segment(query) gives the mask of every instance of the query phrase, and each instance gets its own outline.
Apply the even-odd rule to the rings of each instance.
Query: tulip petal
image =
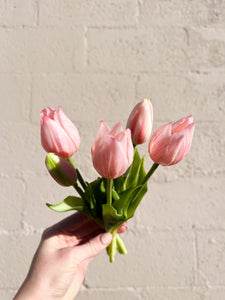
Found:
[[[108,127],[102,122],[97,136],[92,145],[91,152],[92,156],[93,164],[98,173],[103,177],[112,179],[121,176],[127,169],[130,165],[132,161],[133,155],[133,147],[131,139],[130,130],[128,129],[123,132],[122,124],[118,123],[114,126],[112,130],[108,131]],[[132,150],[129,149],[132,148]]]
[[[122,131],[123,133],[123,128],[121,123],[119,121],[118,123],[114,125],[114,127],[110,130],[108,134],[114,137],[117,137]]]
[[[132,137],[133,144],[135,145],[144,143],[150,136],[152,128],[153,116],[153,110],[152,105],[149,99],[144,99],[135,106],[130,115],[127,122],[127,128],[130,128]]]
[[[46,112],[47,110],[47,116],[51,118],[52,119],[54,119],[54,114],[55,116],[56,111],[50,107],[47,107]]]
[[[167,166],[175,164],[181,161],[183,158],[184,149],[185,137],[183,133],[179,133],[171,136],[170,140],[166,148],[166,150],[163,161],[161,164]]]
[[[185,157],[188,153],[190,149],[192,142],[195,126],[195,123],[194,122],[192,123],[188,126],[185,128],[184,133],[186,140],[186,146],[184,150],[184,155]]]
[[[55,121],[51,119],[47,116],[46,115],[43,119],[43,125],[41,128],[41,142],[43,147],[47,152],[51,152],[56,153],[61,156],[65,158],[72,156],[74,147],[71,140],[70,140],[65,132]]]
[[[107,135],[110,130],[110,129],[104,121],[100,121],[100,126],[96,137],[93,143],[92,142],[91,153],[92,155],[95,150],[97,144],[98,146],[98,144],[101,139],[102,138],[106,135]]]
[[[126,129],[125,131],[127,136],[126,135],[126,139],[127,145],[126,146],[127,160],[129,164],[130,167],[131,162],[132,164],[134,154],[134,150],[131,137],[131,133],[130,129]]]
[[[80,139],[79,132],[75,126],[71,121],[64,113],[61,108],[60,106],[58,110],[56,113],[55,118],[57,118],[60,124],[65,131],[68,136],[71,140],[76,150],[75,153],[78,149],[80,144]]]
[[[193,123],[193,118],[191,114],[190,116],[186,117],[183,118],[174,123],[173,122],[172,129],[172,133],[180,132],[186,128],[186,127],[192,123]]]
[[[194,131],[195,123],[193,123],[193,118],[190,114],[190,116],[183,118],[176,122],[172,124],[172,123],[167,124],[160,127],[156,130],[151,139],[149,145],[149,154],[153,161],[159,164],[166,166],[172,165],[177,163],[181,161],[189,152],[193,136]]]
[[[172,122],[171,122],[167,124],[159,127],[153,134],[149,144],[149,153],[151,158],[154,162],[159,163],[163,158],[165,154],[166,148],[169,142],[171,135],[172,126]]]
[[[100,124],[99,130],[97,136],[97,138],[100,138],[104,136],[110,132],[110,129],[104,121],[101,121]]]

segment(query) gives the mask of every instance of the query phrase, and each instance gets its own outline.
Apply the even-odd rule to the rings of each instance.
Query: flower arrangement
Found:
[[[100,128],[91,148],[92,164],[101,177],[91,182],[86,182],[72,159],[73,154],[78,150],[80,143],[79,132],[73,123],[69,120],[60,107],[56,110],[49,107],[42,110],[40,115],[41,135],[41,143],[47,154],[45,164],[52,177],[62,186],[73,186],[77,192],[79,196],[68,196],[60,203],[55,205],[47,204],[48,207],[57,212],[63,212],[73,210],[81,211],[105,230],[113,234],[113,240],[106,250],[112,263],[117,250],[120,254],[126,254],[127,250],[117,230],[124,222],[133,217],[136,210],[147,190],[147,182],[159,165],[166,166],[177,164],[187,155],[190,149],[195,126],[192,116],[185,117],[174,123],[171,122],[158,128],[153,134],[148,145],[148,152],[154,164],[146,174],[144,165],[146,156],[141,158],[138,151],[137,146],[145,142],[150,138],[153,120],[153,108],[149,99],[144,99],[135,106],[129,116],[125,131],[119,122],[111,130],[104,121],[100,121]]]

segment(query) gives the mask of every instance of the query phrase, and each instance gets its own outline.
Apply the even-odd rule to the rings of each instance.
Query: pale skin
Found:
[[[39,300],[43,299],[48,300],[54,299],[67,300],[73,300],[76,296],[82,284],[88,264],[111,243],[112,237],[111,233],[106,233],[95,223],[81,213],[77,213],[48,228],[44,232],[40,244],[35,254],[29,271],[27,277],[14,298],[14,300]],[[123,224],[118,230],[119,234],[123,232],[127,229],[126,224]]]

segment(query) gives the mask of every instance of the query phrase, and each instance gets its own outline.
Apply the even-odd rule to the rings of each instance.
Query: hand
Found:
[[[77,294],[84,279],[86,269],[91,260],[108,246],[112,239],[112,235],[107,233],[94,222],[81,213],[77,213],[48,228],[44,232],[40,244],[34,257],[27,277],[13,300],[40,299],[47,299],[45,300],[55,299],[72,300]],[[124,232],[127,226],[124,223],[118,230],[119,233]]]

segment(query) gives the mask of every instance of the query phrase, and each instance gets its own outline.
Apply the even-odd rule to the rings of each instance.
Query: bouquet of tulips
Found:
[[[106,231],[113,234],[113,239],[107,250],[111,262],[113,263],[116,251],[122,254],[128,253],[117,230],[123,223],[134,216],[135,211],[146,193],[148,180],[159,165],[168,166],[178,163],[187,155],[190,149],[195,125],[192,116],[185,117],[174,123],[171,122],[158,128],[153,134],[148,145],[148,152],[154,163],[147,173],[144,169],[145,157],[140,157],[137,146],[147,141],[151,134],[153,119],[153,108],[149,99],[145,99],[136,105],[130,114],[124,131],[120,122],[110,129],[104,121],[100,121],[100,128],[91,148],[93,166],[100,175],[97,179],[91,182],[86,181],[73,161],[72,156],[78,149],[80,144],[80,138],[78,130],[62,111],[60,106],[57,111],[49,107],[42,110],[40,115],[41,131],[41,142],[44,149],[48,152],[45,163],[50,174],[61,186],[73,186],[79,195],[69,195],[60,203],[55,205],[47,204],[52,210],[59,212],[74,210],[80,211],[93,220]]]

